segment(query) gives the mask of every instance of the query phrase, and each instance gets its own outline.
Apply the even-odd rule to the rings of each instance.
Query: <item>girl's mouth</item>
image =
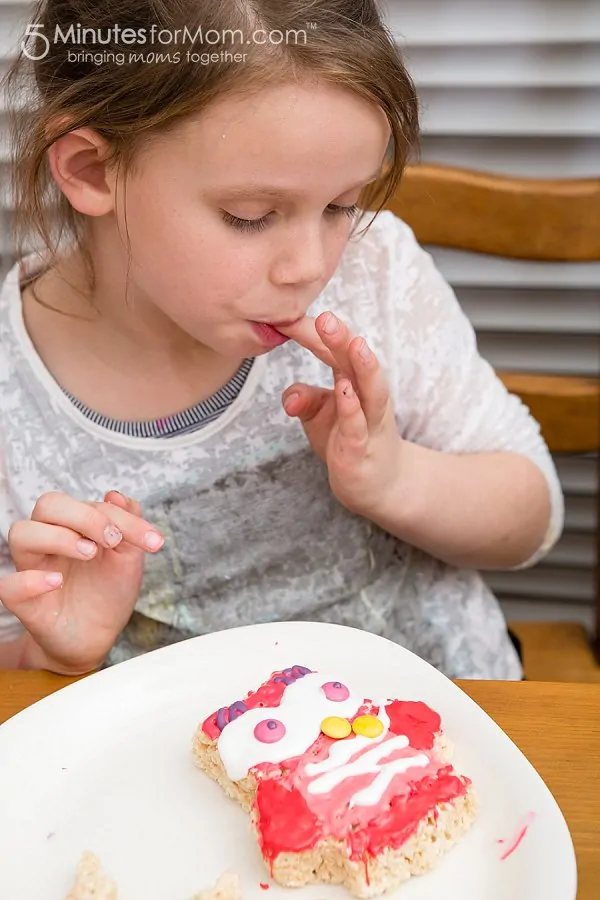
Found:
[[[272,348],[283,344],[290,339],[280,332],[272,325],[267,323],[251,322],[253,331],[260,341],[263,347]]]

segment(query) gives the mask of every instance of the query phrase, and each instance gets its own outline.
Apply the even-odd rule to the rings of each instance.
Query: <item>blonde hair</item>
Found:
[[[311,76],[345,88],[380,107],[389,122],[391,137],[388,159],[379,181],[365,192],[360,207],[381,209],[395,191],[412,148],[416,145],[419,125],[417,94],[391,33],[382,20],[375,0],[140,0],[44,0],[36,5],[31,21],[37,35],[20,52],[3,80],[9,100],[12,147],[12,188],[15,211],[11,230],[17,255],[23,255],[28,238],[40,241],[53,258],[65,237],[78,247],[89,267],[92,285],[93,273],[85,245],[85,217],[74,210],[52,177],[46,151],[61,136],[82,126],[92,127],[110,147],[109,161],[118,165],[119,177],[133,171],[138,150],[156,136],[164,134],[223,95],[253,91],[269,83]],[[113,29],[116,23],[149,33],[158,26],[172,34],[187,27],[187,34],[261,34],[285,36],[285,41],[244,42],[244,65],[231,60],[232,54],[208,65],[185,61],[185,53],[178,64],[156,58],[151,65],[140,58],[121,66],[109,55],[132,51]],[[109,38],[101,43],[107,62],[100,64],[82,55],[70,62],[64,43],[52,41],[58,27],[62,35],[82,26]]]

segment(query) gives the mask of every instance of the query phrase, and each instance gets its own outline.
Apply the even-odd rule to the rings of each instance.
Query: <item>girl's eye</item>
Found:
[[[354,204],[350,206],[342,206],[331,204],[327,208],[327,212],[331,215],[335,216],[338,215],[344,215],[351,219],[355,217],[358,211],[358,205]]]
[[[222,212],[224,221],[229,225],[239,231],[246,232],[260,232],[267,226],[269,215],[256,219],[243,219],[235,216],[224,210]],[[358,205],[344,206],[331,204],[326,208],[326,212],[331,216],[335,216],[344,215],[351,219],[355,217],[358,211]]]
[[[243,232],[255,232],[262,231],[266,226],[268,220],[268,216],[264,216],[258,219],[245,219],[239,218],[223,210],[222,213],[224,221],[232,227]]]

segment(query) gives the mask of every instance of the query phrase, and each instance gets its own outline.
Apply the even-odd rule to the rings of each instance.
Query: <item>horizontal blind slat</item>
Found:
[[[546,45],[572,43],[584,44],[600,40],[600,5],[583,0],[570,0],[564,3],[545,0],[505,0],[501,3],[478,0],[388,0],[387,17],[392,31],[400,42],[412,45],[430,46],[466,45],[489,45],[531,43]]]

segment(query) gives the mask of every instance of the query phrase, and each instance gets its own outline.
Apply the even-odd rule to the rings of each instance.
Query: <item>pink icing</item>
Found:
[[[263,720],[256,725],[254,729],[254,735],[256,739],[262,743],[274,743],[282,739],[286,733],[285,725],[278,719],[271,718]]]
[[[322,685],[321,689],[328,700],[336,702],[342,702],[348,699],[350,695],[349,689],[346,686],[339,682],[328,682]]]

